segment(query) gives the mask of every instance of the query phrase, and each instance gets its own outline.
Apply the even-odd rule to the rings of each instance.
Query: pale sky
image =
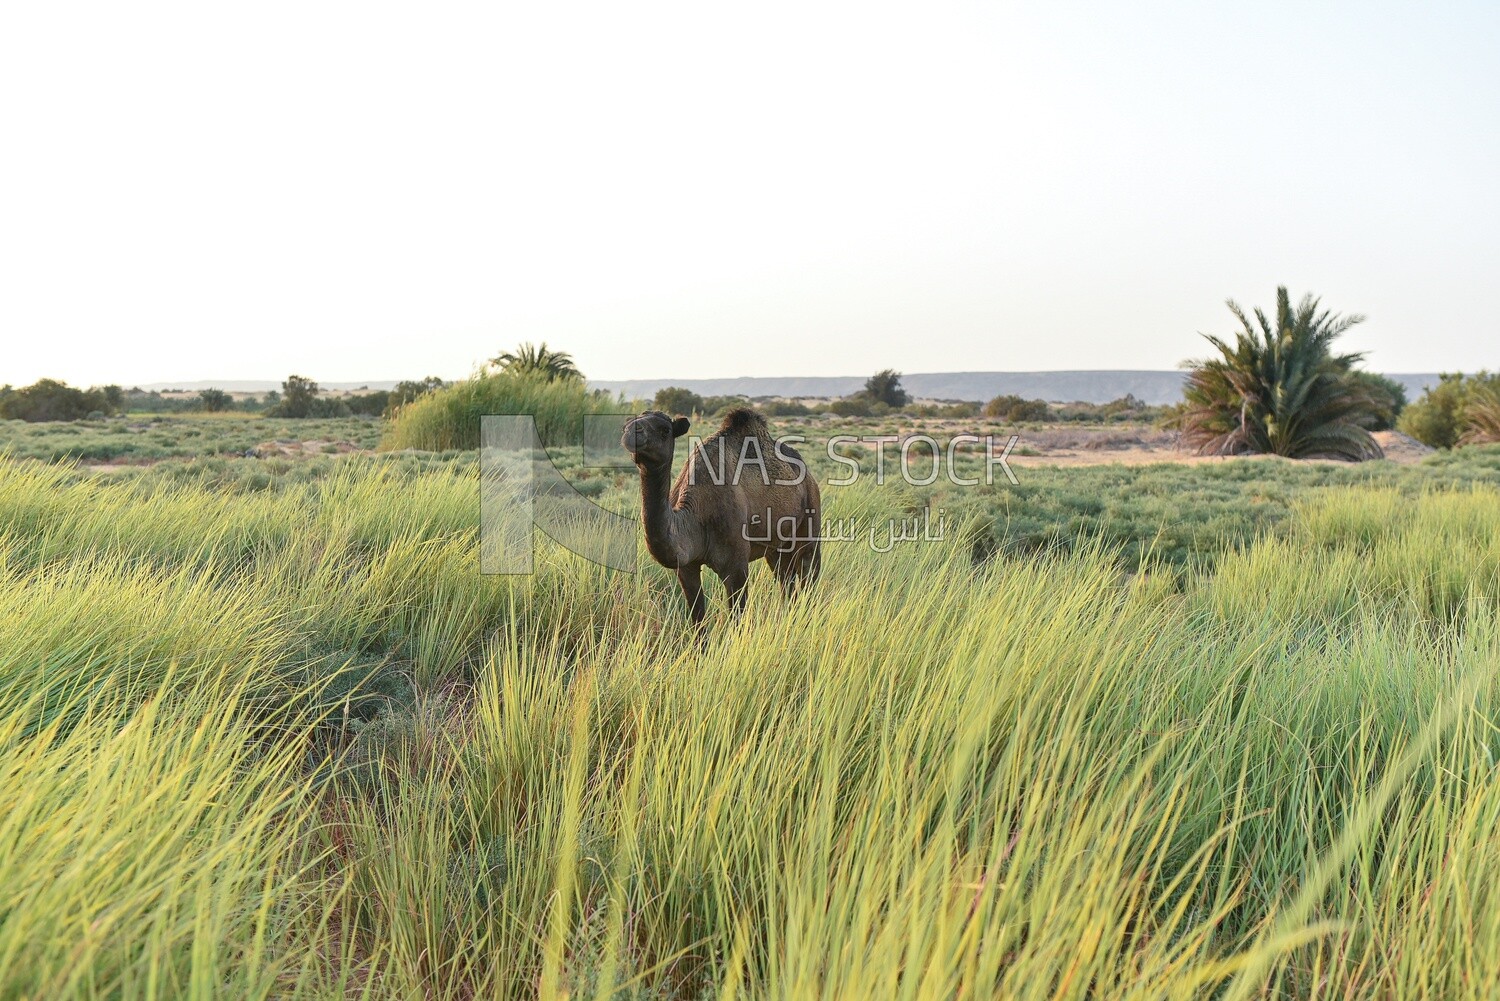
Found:
[[[1270,306],[1279,282],[1371,319],[1347,338],[1380,371],[1500,367],[1493,289],[1500,274],[1500,3],[1168,3],[656,4],[44,3],[0,6],[0,384],[52,376],[80,384],[310,377],[330,381],[464,375],[474,363],[526,339],[569,351],[593,379],[1093,368],[1169,368],[1205,349],[1196,332],[1232,329],[1224,298]]]

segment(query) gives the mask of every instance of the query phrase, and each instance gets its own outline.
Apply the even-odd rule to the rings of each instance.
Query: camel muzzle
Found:
[[[625,424],[621,439],[621,445],[628,452],[635,454],[643,443],[643,436],[638,425],[642,418],[638,417],[632,419]]]

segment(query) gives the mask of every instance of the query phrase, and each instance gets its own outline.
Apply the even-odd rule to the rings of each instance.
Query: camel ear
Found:
[[[672,423],[672,427],[674,438],[682,436],[689,430],[690,422],[688,418],[681,416],[677,416]]]

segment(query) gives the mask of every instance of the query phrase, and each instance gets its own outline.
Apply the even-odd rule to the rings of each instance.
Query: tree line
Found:
[[[117,385],[80,389],[55,379],[42,379],[27,387],[0,386],[0,419],[21,420],[28,422],[94,420],[131,413],[207,413],[246,412],[268,417],[309,418],[389,416],[406,403],[448,384],[437,376],[401,381],[393,389],[366,391],[327,396],[315,380],[295,374],[283,381],[281,389],[237,399],[229,391],[210,387],[192,396],[172,396],[135,387],[126,390]]]
[[[1180,431],[1184,445],[1203,454],[1269,454],[1361,460],[1382,454],[1371,433],[1395,428],[1428,445],[1443,448],[1500,441],[1500,374],[1445,374],[1410,407],[1400,383],[1362,368],[1363,352],[1337,352],[1335,343],[1365,317],[1334,314],[1309,293],[1294,306],[1286,286],[1278,287],[1274,314],[1257,308],[1249,314],[1231,299],[1226,303],[1241,327],[1231,338],[1203,335],[1217,353],[1188,363],[1183,401],[1170,407],[1152,407],[1130,395],[1104,404],[1057,404],[1004,393],[982,405],[968,402],[915,403],[901,384],[901,372],[887,368],[872,375],[858,392],[813,406],[792,399],[754,401],[767,416],[808,416],[820,412],[849,417],[877,417],[898,413],[922,417],[967,418],[981,416],[1010,423],[1056,421],[1151,422]],[[394,389],[328,396],[313,379],[291,374],[280,387],[258,399],[237,400],[221,389],[205,389],[194,398],[177,400],[115,385],[78,389],[48,378],[24,388],[0,387],[0,418],[39,421],[103,417],[131,410],[217,412],[238,409],[291,418],[392,415],[404,405],[448,385],[438,376],[400,382]],[[542,344],[525,343],[495,356],[479,374],[501,373],[582,384],[583,375],[570,355]],[[666,387],[655,393],[654,407],[670,413],[711,415],[751,401],[739,396],[703,396],[683,387]]]

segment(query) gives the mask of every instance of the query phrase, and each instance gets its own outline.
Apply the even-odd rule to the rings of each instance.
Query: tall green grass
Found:
[[[544,545],[533,577],[478,576],[477,479],[471,462],[408,471],[368,460],[274,492],[232,496],[199,486],[82,481],[66,470],[6,462],[0,490],[0,997],[899,998],[1493,997],[1500,993],[1500,838],[1496,686],[1500,652],[1500,492],[1486,486],[1424,493],[1345,487],[1303,497],[1284,533],[1222,555],[1211,571],[1158,566],[1128,576],[1102,543],[1054,556],[976,562],[967,537],[875,553],[861,545],[830,546],[818,587],[788,604],[758,570],[744,621],[728,622],[720,598],[706,644],[686,625],[674,578],[642,558],[639,574],[614,574]],[[862,486],[828,490],[829,516],[883,522],[911,499]]]

